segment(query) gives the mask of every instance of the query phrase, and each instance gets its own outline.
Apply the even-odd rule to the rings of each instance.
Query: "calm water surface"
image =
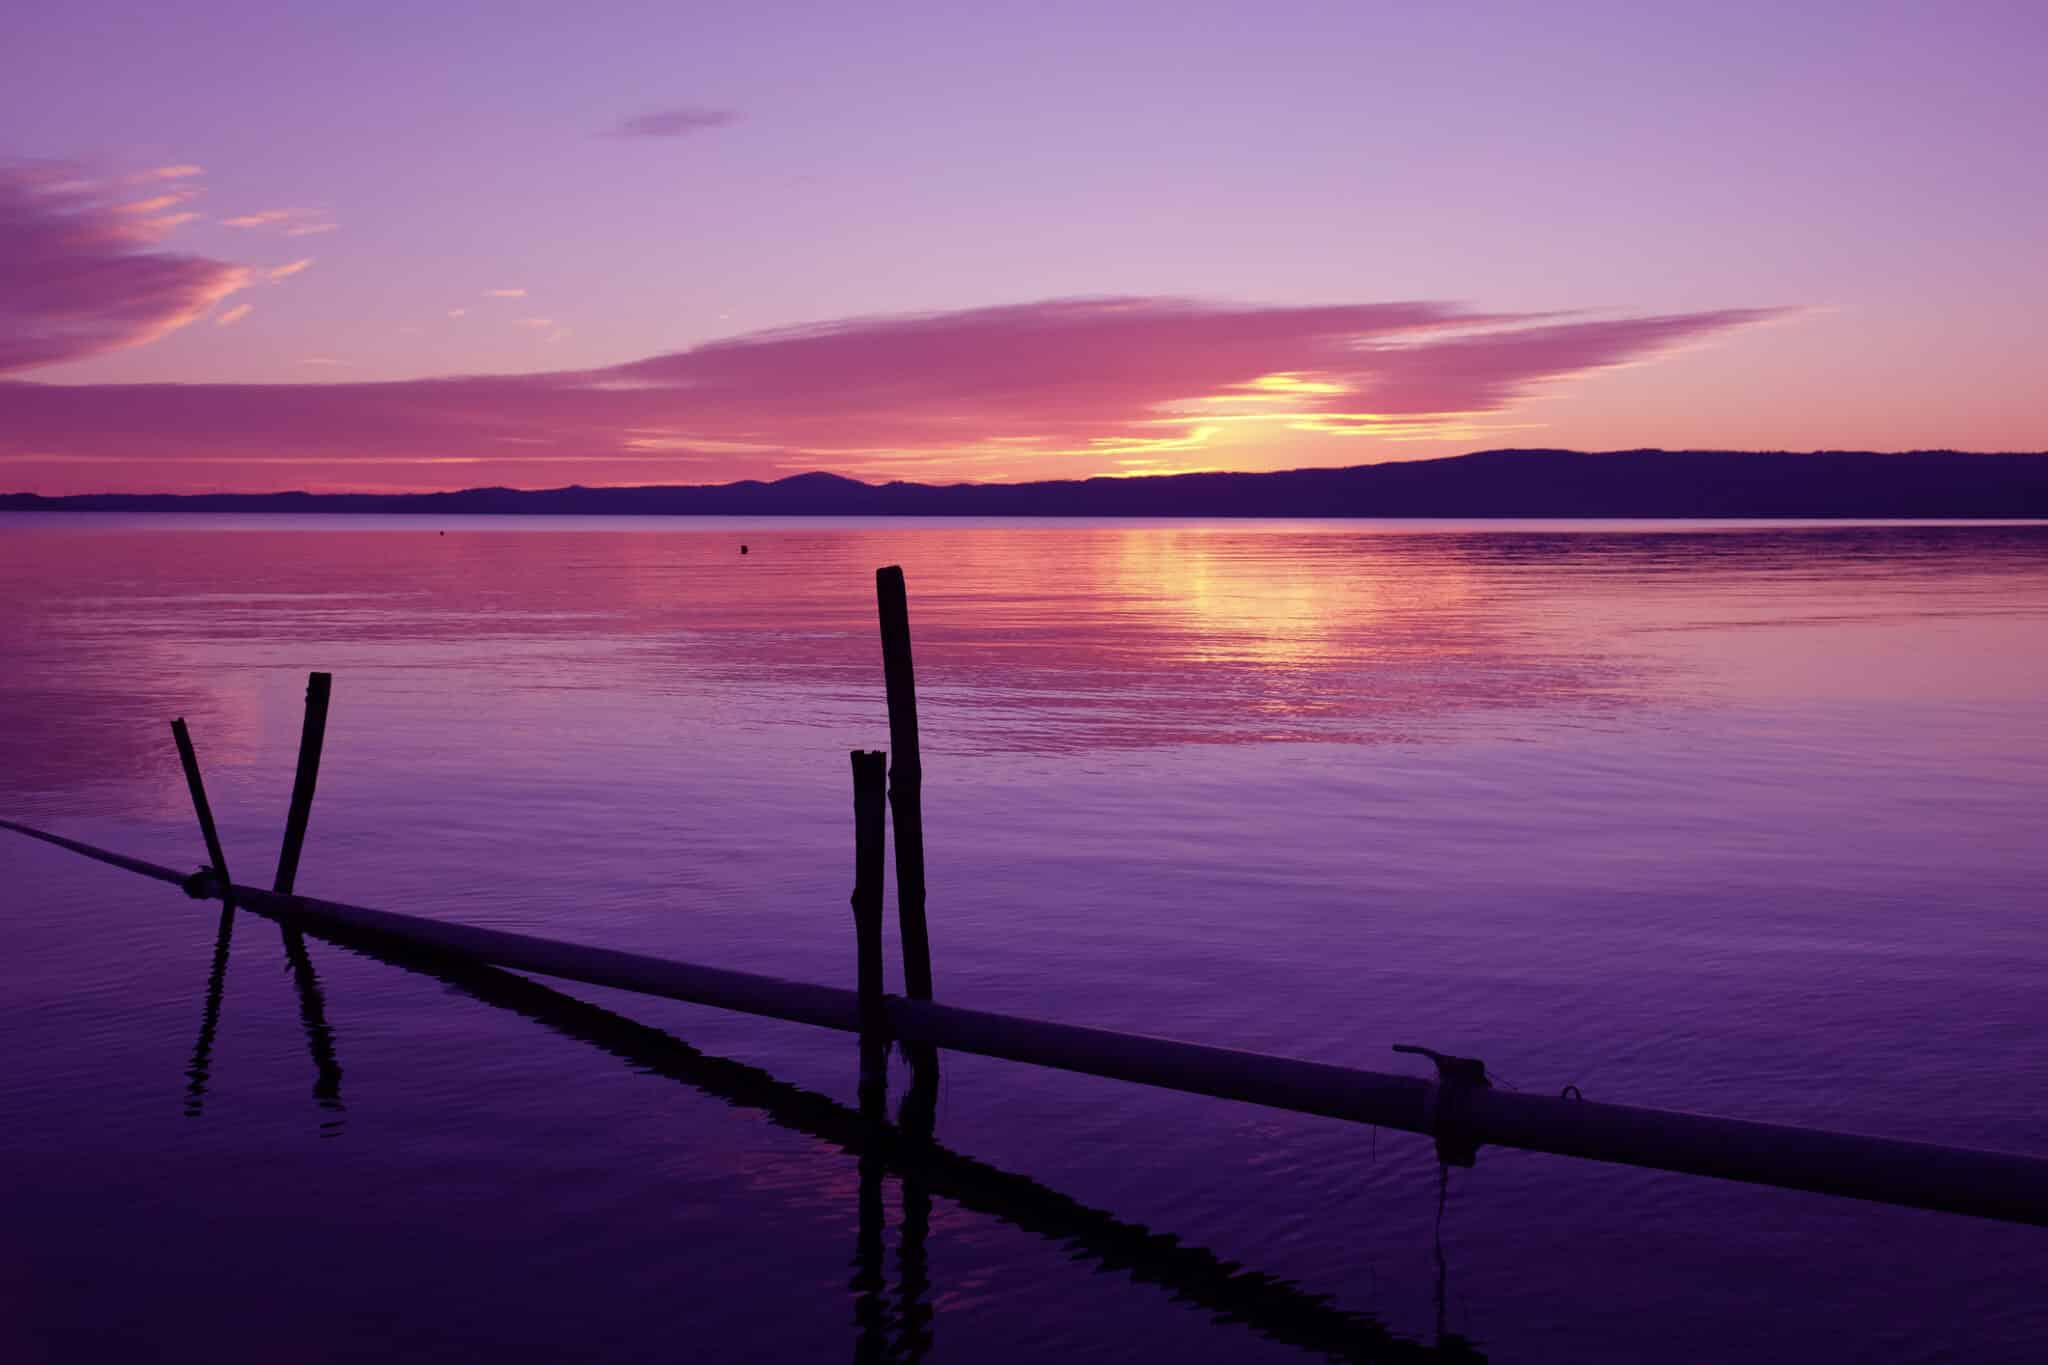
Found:
[[[1211,524],[241,519],[0,517],[0,813],[182,867],[202,859],[165,721],[189,718],[237,877],[268,879],[287,802],[306,671],[336,674],[327,754],[299,886],[316,895],[850,986],[850,748],[886,746],[871,571],[906,566],[923,706],[932,918],[939,996],[975,1006],[1395,1070],[1395,1041],[1477,1055],[1516,1087],[2048,1154],[2048,690],[2048,527],[1342,523]],[[2048,1233],[1489,1149],[1440,1196],[1432,1150],[1419,1138],[958,1056],[947,1059],[932,1167],[889,1167],[853,1119],[854,1044],[843,1036],[578,987],[562,995],[503,976],[438,977],[317,941],[296,972],[274,926],[244,916],[223,945],[215,913],[160,886],[14,838],[0,845],[0,1360],[1286,1359],[1320,1351],[1371,1359],[2036,1361],[2048,1339]]]

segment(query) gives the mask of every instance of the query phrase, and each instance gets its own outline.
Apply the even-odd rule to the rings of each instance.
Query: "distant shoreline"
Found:
[[[2048,518],[2048,453],[1631,451],[1496,450],[1431,460],[1257,473],[1210,473],[1003,484],[868,484],[826,473],[718,485],[526,490],[487,488],[435,493],[262,493],[34,495],[0,493],[0,511],[186,512],[576,516],[765,516],[1345,518],[1622,518],[1687,519],[2028,520]]]

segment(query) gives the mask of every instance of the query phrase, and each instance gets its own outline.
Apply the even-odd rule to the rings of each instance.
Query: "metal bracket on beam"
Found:
[[[1475,1165],[1479,1140],[1471,1135],[1464,1121],[1467,1097],[1473,1090],[1493,1088],[1483,1060],[1449,1055],[1418,1045],[1398,1044],[1393,1047],[1394,1052],[1424,1056],[1436,1066],[1438,1078],[1425,1103],[1423,1131],[1433,1137],[1441,1165],[1470,1168]]]

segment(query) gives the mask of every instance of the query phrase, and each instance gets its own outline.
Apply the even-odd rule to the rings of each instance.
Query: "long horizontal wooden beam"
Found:
[[[1440,1057],[1438,1079],[1383,1073],[1161,1038],[1055,1023],[888,995],[883,1003],[889,1036],[903,1041],[1434,1136],[1452,1160],[1482,1143],[2048,1227],[2048,1158],[1499,1090],[1488,1087],[1476,1062]],[[193,877],[11,822],[5,827],[106,862],[287,922],[339,926],[497,966],[853,1033],[863,1030],[859,998],[855,991],[402,914]]]

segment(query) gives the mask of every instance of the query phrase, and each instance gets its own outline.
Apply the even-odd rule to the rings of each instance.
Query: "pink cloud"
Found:
[[[296,237],[334,231],[338,225],[327,218],[326,214],[316,210],[293,208],[271,208],[219,219],[222,225],[242,229],[278,227],[287,235]]]
[[[621,138],[673,138],[732,124],[740,117],[735,111],[695,106],[685,106],[645,113],[623,119],[610,132],[610,136]]]
[[[54,165],[0,166],[0,375],[146,343],[194,320],[220,299],[249,282],[246,269],[201,257],[151,250],[184,215],[152,218],[149,214],[189,197],[189,192],[132,203],[121,203],[109,188],[81,177],[76,168]]]
[[[738,337],[601,370],[357,384],[56,386],[0,383],[0,458],[25,474],[36,457],[98,466],[60,473],[70,487],[472,486],[481,483],[704,481],[823,467],[864,474],[936,471],[945,478],[995,471],[1016,477],[1109,473],[1170,450],[1178,465],[1220,463],[1198,447],[1238,423],[1262,424],[1330,445],[1332,464],[1360,459],[1356,443],[1329,439],[1382,423],[1399,436],[1497,411],[1558,381],[1777,316],[1771,309],[1596,320],[1479,314],[1436,302],[1405,302],[1277,308],[1126,298],[1066,300],[905,317],[862,318]]]

